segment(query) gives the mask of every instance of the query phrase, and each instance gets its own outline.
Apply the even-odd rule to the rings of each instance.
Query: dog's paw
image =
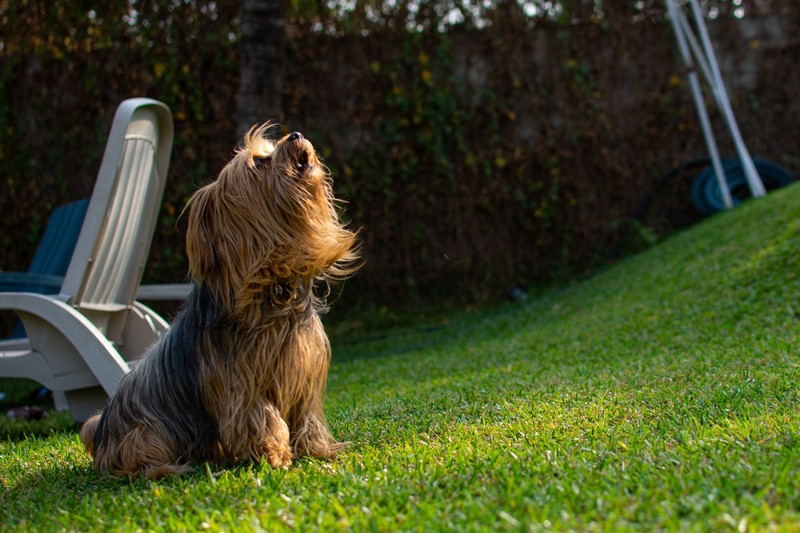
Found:
[[[291,465],[293,456],[290,448],[285,445],[276,445],[268,448],[265,456],[270,466],[277,469],[280,468],[286,469]]]

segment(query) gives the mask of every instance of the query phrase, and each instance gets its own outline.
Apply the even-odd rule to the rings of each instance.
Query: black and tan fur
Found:
[[[288,467],[294,457],[332,458],[343,446],[330,433],[322,410],[331,350],[318,313],[325,307],[324,298],[315,294],[315,286],[323,286],[354,271],[356,236],[339,221],[329,175],[310,142],[293,133],[274,143],[266,138],[267,125],[252,129],[245,137],[243,146],[221,172],[217,180],[196,192],[188,206],[187,252],[195,290],[168,332],[123,379],[103,412],[89,419],[81,430],[81,438],[97,469],[132,476],[142,475],[152,478],[192,471],[194,464],[210,461],[224,464],[265,459],[272,467]]]

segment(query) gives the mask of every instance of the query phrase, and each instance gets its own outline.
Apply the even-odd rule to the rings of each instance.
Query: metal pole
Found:
[[[696,65],[699,69],[707,83],[712,86],[714,82],[712,73],[704,54],[703,50],[693,32],[687,18],[682,15],[679,19],[682,29],[685,36]]]
[[[730,131],[750,189],[753,197],[765,196],[766,191],[741,135],[723,82],[721,74],[699,4],[697,0],[690,0],[693,13],[705,54],[713,79],[711,85],[716,100]]]
[[[729,209],[733,207],[733,203],[710,121],[695,67],[679,17],[683,15],[678,13],[674,0],[665,0],[668,8],[671,21],[681,55],[686,66],[689,85],[709,154],[725,207]]]

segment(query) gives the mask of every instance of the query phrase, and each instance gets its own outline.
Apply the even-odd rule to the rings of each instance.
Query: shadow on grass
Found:
[[[138,477],[133,479],[95,471],[76,443],[70,443],[64,449],[63,442],[56,442],[57,436],[38,442],[44,448],[53,449],[62,448],[65,452],[48,464],[28,457],[22,467],[12,468],[0,477],[0,495],[4,503],[0,510],[0,522],[10,529],[35,530],[65,529],[69,530],[170,529],[199,530],[208,514],[237,505],[243,498],[270,498],[282,489],[287,471],[274,470],[265,463],[235,465],[230,467],[207,464],[197,465],[193,473],[152,481]]]
[[[17,527],[24,529],[32,526],[50,528],[60,527],[69,530],[81,530],[101,526],[108,518],[108,514],[97,509],[93,513],[91,507],[98,507],[97,500],[111,501],[137,498],[142,506],[155,505],[153,489],[146,481],[134,480],[98,473],[89,464],[75,465],[62,465],[42,465],[36,468],[26,468],[11,486],[6,487],[3,508],[0,512],[0,521],[10,528]]]

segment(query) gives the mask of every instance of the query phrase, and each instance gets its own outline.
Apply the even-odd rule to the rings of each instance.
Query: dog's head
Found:
[[[269,128],[266,124],[251,129],[245,136],[242,147],[222,170],[217,180],[197,191],[190,201],[187,247],[191,275],[195,281],[206,284],[219,300],[231,309],[239,309],[263,300],[277,285],[285,298],[295,288],[321,278],[337,278],[351,273],[357,256],[354,248],[356,236],[340,222],[327,169],[320,161],[312,144],[299,133],[292,133],[275,142],[266,137]]]

